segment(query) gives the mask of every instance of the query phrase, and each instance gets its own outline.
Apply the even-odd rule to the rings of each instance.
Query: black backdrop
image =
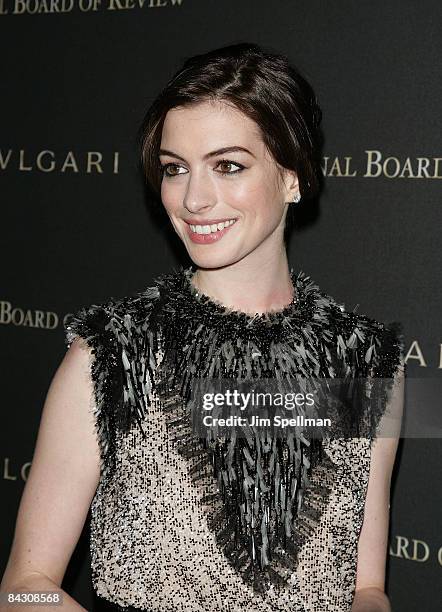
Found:
[[[4,569],[11,544],[17,508],[29,468],[46,391],[65,350],[62,325],[64,317],[84,304],[130,294],[149,285],[153,277],[178,263],[189,263],[163,216],[152,213],[138,164],[136,133],[148,104],[186,57],[225,44],[248,40],[269,46],[288,55],[313,83],[323,109],[325,190],[316,208],[301,204],[288,251],[293,268],[304,270],[326,291],[350,308],[385,321],[400,320],[404,326],[409,377],[440,379],[442,366],[440,252],[442,158],[440,149],[441,67],[441,9],[438,0],[337,1],[189,0],[67,0],[51,13],[50,4],[36,0],[0,0],[1,97],[0,145],[1,213],[4,257],[1,268],[0,310],[2,358],[1,501],[2,526],[0,572]],[[441,532],[440,437],[401,439],[392,484],[392,511],[387,587],[395,611],[439,610],[441,601],[442,543]],[[62,585],[89,610],[94,608],[90,580],[86,525]]]

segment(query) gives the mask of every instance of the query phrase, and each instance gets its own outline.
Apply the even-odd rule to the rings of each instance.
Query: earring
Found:
[[[292,201],[294,202],[292,203],[297,203],[301,200],[301,196],[299,192],[294,196],[294,197]]]

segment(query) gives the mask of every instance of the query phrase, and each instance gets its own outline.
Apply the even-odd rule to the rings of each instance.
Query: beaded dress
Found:
[[[65,324],[67,346],[79,335],[91,349],[90,369],[95,396],[91,410],[100,449],[100,480],[91,505],[90,544],[93,588],[114,610],[162,612],[350,612],[355,587],[358,539],[362,525],[373,441],[379,421],[387,404],[391,385],[371,400],[369,421],[350,413],[352,425],[345,436],[317,440],[295,435],[284,440],[256,435],[208,442],[192,429],[187,403],[197,380],[274,378],[282,381],[286,375],[320,378],[381,378],[392,381],[403,360],[403,342],[399,323],[386,324],[349,310],[325,293],[306,274],[290,272],[294,290],[293,302],[281,310],[253,315],[230,309],[198,291],[191,281],[195,269],[182,267],[156,277],[149,287],[133,295],[83,307]]]

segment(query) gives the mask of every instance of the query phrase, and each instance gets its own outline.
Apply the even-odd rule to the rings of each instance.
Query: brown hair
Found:
[[[146,180],[157,196],[160,196],[162,176],[159,154],[163,125],[167,112],[171,109],[205,101],[224,101],[233,105],[254,121],[260,127],[264,143],[279,165],[297,173],[302,199],[313,198],[319,193],[323,176],[320,164],[320,149],[322,145],[322,135],[319,129],[322,113],[311,85],[289,61],[284,55],[272,53],[253,43],[244,42],[219,48],[187,59],[180,70],[174,75],[148,109],[140,129],[141,162]]]

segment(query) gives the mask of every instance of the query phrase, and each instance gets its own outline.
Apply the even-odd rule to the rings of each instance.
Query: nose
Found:
[[[216,204],[216,194],[209,178],[202,173],[199,176],[198,173],[189,173],[189,179],[183,202],[184,207],[191,213],[197,213],[209,210]]]

